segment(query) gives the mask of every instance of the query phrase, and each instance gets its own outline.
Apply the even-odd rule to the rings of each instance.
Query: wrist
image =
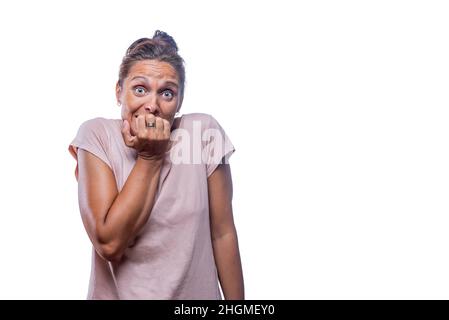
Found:
[[[143,154],[138,154],[137,156],[137,160],[144,163],[149,164],[156,167],[162,166],[162,165],[164,158],[163,156],[153,156],[155,155],[150,156]]]

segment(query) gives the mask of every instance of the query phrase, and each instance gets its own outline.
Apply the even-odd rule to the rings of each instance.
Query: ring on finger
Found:
[[[146,123],[146,127],[148,128],[152,128],[156,127],[156,123],[154,122],[149,122],[151,123]]]

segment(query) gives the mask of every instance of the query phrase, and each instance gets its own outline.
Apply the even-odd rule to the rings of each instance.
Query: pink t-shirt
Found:
[[[170,151],[166,153],[153,208],[150,217],[138,236],[134,245],[126,249],[122,259],[117,265],[102,259],[93,247],[91,274],[87,299],[222,299],[213,252],[209,219],[209,211],[207,178],[216,168],[223,157],[227,160],[235,149],[219,123],[211,115],[196,113],[183,115],[172,128],[171,139],[174,143]],[[105,162],[113,170],[118,190],[121,190],[136,161],[136,151],[126,146],[121,135],[122,119],[93,118],[82,123],[75,138],[68,147],[70,152],[77,160],[77,149],[81,148],[90,152]],[[78,180],[78,165],[74,173]]]

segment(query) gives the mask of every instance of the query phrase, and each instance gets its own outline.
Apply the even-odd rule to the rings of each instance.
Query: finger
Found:
[[[125,144],[129,147],[131,147],[133,146],[135,141],[135,137],[131,135],[130,129],[130,125],[128,121],[124,119],[122,129],[121,131],[124,139]]]
[[[155,124],[155,116],[152,114],[146,114],[145,116],[145,120],[146,124]],[[154,129],[154,127],[147,126],[149,127],[146,128],[150,129]]]
[[[158,136],[162,137],[163,136],[164,126],[163,119],[159,117],[157,117],[155,118],[156,126],[157,127],[155,127],[157,131],[158,135]]]
[[[137,119],[136,120],[136,125],[138,132],[137,130],[137,135],[139,139],[145,139],[147,134],[146,128],[145,125],[145,116],[143,115],[138,115]]]
[[[165,119],[163,119],[163,127],[164,125],[163,131],[164,137],[169,138],[170,136],[171,130],[171,126],[169,121]]]

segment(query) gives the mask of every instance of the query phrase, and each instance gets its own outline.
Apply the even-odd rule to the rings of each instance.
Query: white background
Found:
[[[0,3],[1,164],[0,169],[0,299],[85,299],[89,280],[91,247],[79,216],[74,161],[67,149],[82,122],[93,117],[120,118],[120,110],[115,103],[114,88],[121,59],[128,46],[139,37],[151,37],[156,29],[164,30],[174,37],[186,62],[187,82],[182,113],[203,112],[212,114],[223,126],[237,149],[231,160],[234,183],[234,215],[239,237],[247,299],[448,299],[449,276],[448,233],[449,154],[448,149],[449,5],[444,1],[218,1],[13,1]]]

